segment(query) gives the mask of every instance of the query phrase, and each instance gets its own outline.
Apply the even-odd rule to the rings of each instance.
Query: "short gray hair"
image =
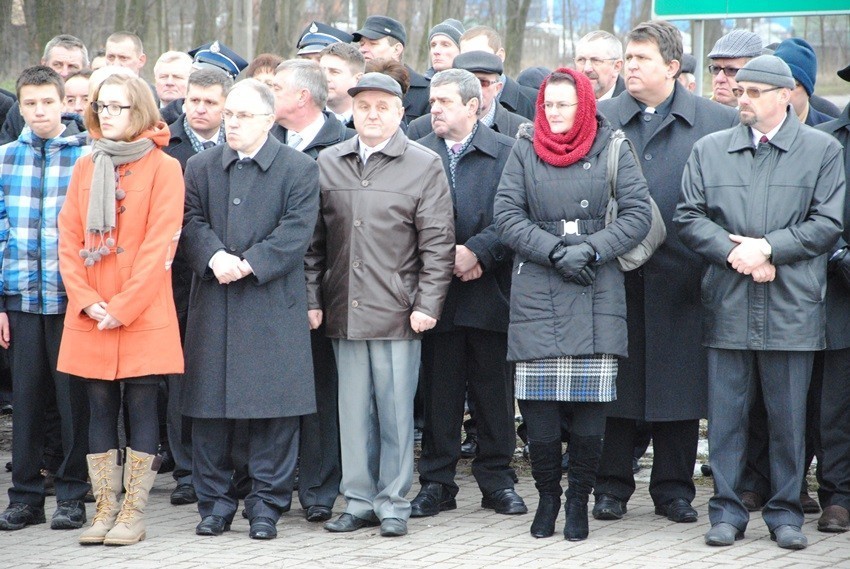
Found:
[[[465,105],[473,98],[477,98],[480,108],[482,97],[481,84],[477,77],[469,71],[462,69],[456,69],[452,68],[441,71],[435,74],[432,78],[430,83],[431,87],[447,85],[451,84],[457,86],[461,101]]]
[[[578,42],[576,46],[596,41],[604,41],[610,56],[622,60],[624,55],[622,42],[615,35],[603,30],[596,30],[584,35]]]
[[[284,61],[277,66],[275,74],[287,71],[290,72],[287,83],[294,89],[304,89],[308,91],[312,100],[319,109],[324,109],[327,103],[328,91],[327,80],[321,68],[315,61],[303,59],[292,59]]]
[[[263,108],[262,110],[264,114],[274,114],[274,95],[269,87],[260,81],[252,78],[247,78],[236,83],[227,93],[228,97],[235,92],[245,89],[249,89],[255,91],[260,97]]]
[[[191,69],[193,60],[187,53],[178,51],[167,51],[159,57],[154,66],[154,74],[157,75],[157,69],[163,64],[179,62],[185,65],[188,71],[187,75],[191,73]]]
[[[195,85],[202,88],[212,87],[217,85],[221,87],[222,93],[226,95],[233,86],[233,81],[229,74],[222,70],[217,68],[204,68],[193,71],[190,75],[188,81],[189,86]]]
[[[50,52],[56,47],[62,47],[69,50],[74,49],[78,49],[82,52],[83,58],[83,67],[88,67],[90,62],[89,61],[88,52],[86,47],[82,41],[76,37],[68,34],[62,34],[56,36],[49,40],[45,46],[42,59],[46,62],[49,61]]]

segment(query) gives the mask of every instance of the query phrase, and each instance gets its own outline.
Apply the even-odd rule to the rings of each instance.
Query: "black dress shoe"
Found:
[[[473,458],[477,455],[478,451],[478,442],[477,435],[473,434],[468,434],[464,440],[461,445],[461,457],[466,459]]]
[[[201,522],[196,527],[196,534],[203,536],[219,536],[230,529],[231,524],[221,516],[210,515],[203,518]]]
[[[43,509],[18,502],[14,502],[9,504],[6,510],[0,514],[0,530],[6,530],[8,531],[19,530],[29,525],[41,524],[46,522],[45,514]]]
[[[329,521],[324,524],[324,528],[328,531],[336,533],[351,532],[367,527],[374,527],[381,524],[375,519],[370,520],[358,517],[348,513],[342,513],[337,520]]]
[[[666,516],[668,520],[678,523],[691,523],[696,522],[698,518],[698,514],[688,501],[683,498],[676,498],[666,504],[656,507],[654,512],[658,515]]]
[[[312,522],[323,522],[329,520],[332,516],[332,510],[330,507],[319,505],[308,506],[305,516],[307,521]]]
[[[598,520],[621,520],[627,511],[626,503],[608,494],[601,494],[596,497],[595,504],[592,513],[593,517]]]
[[[386,518],[381,521],[380,528],[380,535],[384,537],[397,537],[407,535],[407,524],[405,520],[394,518]]]
[[[161,464],[158,473],[170,473],[175,469],[176,465],[174,458],[169,449],[161,447],[159,452],[161,459]]]
[[[507,488],[495,491],[483,497],[482,496],[481,507],[487,509],[494,509],[496,513],[510,515],[524,514],[528,512],[527,507],[522,498],[511,488]]]
[[[170,501],[172,505],[184,505],[196,503],[198,500],[195,490],[192,484],[185,483],[181,484],[178,484],[171,494]]]
[[[272,519],[265,517],[257,517],[250,521],[250,527],[249,536],[251,539],[268,540],[276,538],[277,536],[276,524]]]
[[[441,511],[453,510],[457,507],[455,498],[451,494],[447,487],[439,483],[433,482],[428,482],[423,485],[418,494],[411,502],[411,517],[424,517],[433,516],[437,514]]]

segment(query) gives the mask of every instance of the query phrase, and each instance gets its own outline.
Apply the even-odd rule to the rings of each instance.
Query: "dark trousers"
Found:
[[[233,483],[234,467],[232,457],[235,427],[240,423],[246,426],[248,434],[248,473],[252,480],[252,488],[244,502],[250,518],[267,517],[277,521],[282,513],[290,509],[298,451],[299,416],[263,419],[208,419],[194,418],[192,431],[194,486],[199,499],[198,508],[202,518],[211,515],[220,516],[231,522],[237,510],[238,501]]]
[[[811,377],[813,352],[763,351],[708,349],[709,443],[715,491],[709,502],[709,516],[712,525],[723,522],[728,523],[743,531],[749,520],[749,514],[738,495],[745,464],[749,426],[749,412],[755,396],[757,380],[761,382],[768,422],[770,474],[772,493],[763,510],[763,520],[772,531],[781,525],[801,526],[804,520],[799,498],[800,484],[805,458],[806,395]]]
[[[183,379],[183,374],[166,375],[166,380],[168,392],[167,398],[166,427],[169,449],[175,462],[175,467],[172,475],[178,484],[192,484],[193,480],[192,473],[192,452],[191,437],[192,419],[181,414],[180,392],[181,393],[180,383]],[[178,312],[178,319],[181,337],[181,343],[184,343],[187,314],[186,312]]]
[[[699,420],[648,422],[651,432],[654,455],[650,478],[649,491],[655,505],[664,505],[677,498],[682,498],[690,503],[696,494],[693,479],[693,471],[696,459],[699,428]],[[640,436],[639,421],[608,416],[602,455],[594,493],[597,497],[604,493],[624,502],[628,501],[636,489],[632,464],[636,443]]]
[[[540,443],[561,442],[563,420],[565,416],[569,417],[571,434],[576,436],[583,437],[595,436],[602,437],[605,432],[607,403],[581,402],[541,401],[533,400],[518,400],[519,409],[527,426],[527,431],[529,443]]]
[[[513,488],[513,470],[510,465],[515,445],[511,380],[506,362],[507,338],[506,333],[459,327],[452,331],[426,334],[422,340],[423,388],[425,407],[422,453],[419,462],[420,483],[437,482],[448,487],[454,496],[459,489],[454,480],[457,462],[460,458],[459,432],[463,421],[465,395],[468,391],[476,410],[479,450],[472,463],[472,471],[482,492],[487,494],[500,489]]]
[[[309,415],[302,416],[300,424],[300,448],[298,496],[302,508],[306,509],[315,505],[332,507],[339,493],[341,474],[338,410],[338,379],[336,365],[331,340],[325,336],[323,326],[311,332],[311,340],[316,394],[317,412]]]
[[[820,429],[820,440],[822,448],[822,456],[819,460],[817,472],[819,484],[818,495],[822,507],[837,505],[850,511],[850,348],[824,352],[823,380],[821,398]]]
[[[43,507],[45,499],[43,477],[41,473],[45,435],[45,412],[49,399],[47,393],[54,393],[60,417],[63,458],[55,473],[56,501],[82,500],[88,490],[86,456],[88,449],[89,412],[87,395],[82,381],[55,370],[64,322],[64,315],[42,315],[11,311],[8,315],[10,325],[11,341],[9,352],[14,395],[12,452],[13,458],[12,485],[8,491],[10,502],[22,502],[32,506]]]

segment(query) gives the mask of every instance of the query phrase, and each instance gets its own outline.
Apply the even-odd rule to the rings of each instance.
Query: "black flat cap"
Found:
[[[494,54],[483,51],[471,51],[462,53],[455,57],[453,64],[454,68],[462,69],[473,72],[491,73],[501,75],[503,72],[503,64],[500,58]]]
[[[364,74],[358,82],[356,86],[348,90],[348,94],[352,97],[363,91],[381,91],[396,96],[401,100],[403,96],[400,84],[390,76],[383,73],[375,72],[370,72]]]
[[[689,54],[684,54],[681,63],[681,73],[689,73],[694,74],[696,67],[696,59],[693,55]]]
[[[399,41],[402,45],[406,45],[406,31],[402,23],[386,16],[369,16],[364,23],[363,28],[353,33],[353,41],[359,42],[362,37],[374,40],[377,40],[383,37],[392,37]]]

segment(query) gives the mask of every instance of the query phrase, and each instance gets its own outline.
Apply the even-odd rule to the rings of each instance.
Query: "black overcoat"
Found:
[[[702,341],[702,307],[700,297],[701,258],[682,243],[671,221],[678,201],[683,170],[695,142],[707,134],[733,126],[738,120],[735,110],[692,94],[676,82],[671,110],[656,132],[643,144],[635,145],[651,195],[659,206],[667,229],[667,239],[642,268],[626,273],[626,290],[629,358],[620,362],[617,384],[618,399],[609,408],[609,416],[650,421],[673,421],[698,419],[707,416],[707,363]],[[644,112],[627,90],[615,98],[599,103],[599,109],[615,129],[622,129],[631,140],[638,141]]]
[[[240,419],[286,417],[314,413],[316,409],[307,309],[304,257],[317,220],[319,200],[318,169],[315,161],[270,136],[253,160],[239,160],[236,152],[226,145],[217,146],[190,158],[185,175],[187,188],[185,219],[181,245],[194,272],[185,346],[186,370],[181,397],[183,413],[191,417]],[[248,261],[255,274],[226,285],[220,285],[207,265],[213,254],[223,249]]]

